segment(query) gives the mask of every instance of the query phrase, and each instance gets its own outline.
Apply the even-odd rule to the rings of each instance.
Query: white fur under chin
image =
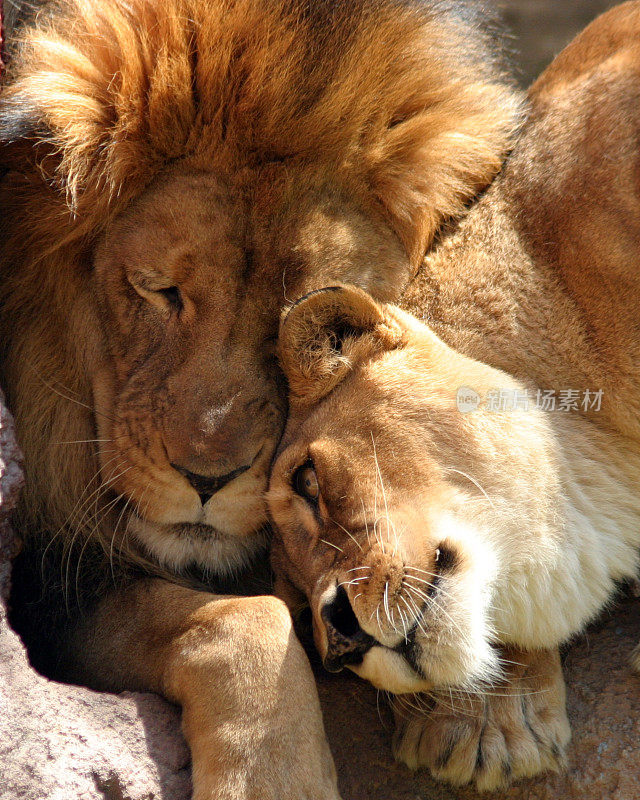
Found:
[[[437,539],[460,555],[459,563],[441,576],[436,598],[437,607],[427,609],[427,614],[415,636],[419,667],[422,675],[417,674],[403,655],[387,647],[375,646],[365,655],[362,664],[350,667],[356,674],[366,679],[378,688],[397,694],[427,691],[435,688],[469,686],[495,680],[500,674],[498,654],[491,643],[495,638],[490,622],[489,608],[492,598],[492,591],[498,567],[496,555],[488,540],[472,527],[448,514],[442,514],[437,523]]]
[[[265,546],[265,534],[260,531],[238,536],[228,535],[221,536],[214,528],[210,539],[202,536],[177,535],[171,528],[148,523],[138,518],[133,518],[129,528],[145,551],[160,565],[177,573],[194,564],[212,575],[226,577],[233,575],[249,564]]]
[[[129,528],[145,551],[159,564],[174,572],[178,572],[194,564],[212,575],[227,577],[245,567],[266,545],[265,535],[261,528],[267,521],[266,506],[264,499],[265,478],[259,463],[213,495],[200,512],[199,519],[185,520],[185,525],[193,524],[199,528],[199,533],[194,527],[194,535],[179,532],[180,525],[161,525],[149,522],[136,516],[132,516]],[[211,531],[211,536],[207,535],[207,526]]]
[[[441,576],[441,597],[438,602],[442,607],[441,624],[443,629],[434,648],[427,639],[420,659],[422,673],[436,686],[451,686],[495,679],[500,673],[497,655],[491,643],[495,638],[489,611],[499,563],[488,536],[483,536],[478,530],[449,514],[444,514],[437,523],[438,539],[459,554],[459,563]],[[447,620],[455,620],[455,625],[448,624]],[[417,636],[416,641],[422,645],[421,637]]]
[[[427,691],[433,686],[421,678],[410,666],[404,657],[392,650],[381,646],[373,646],[364,656],[362,663],[357,665],[348,665],[351,670],[360,677],[370,682],[374,687],[396,694],[414,693],[422,691]]]

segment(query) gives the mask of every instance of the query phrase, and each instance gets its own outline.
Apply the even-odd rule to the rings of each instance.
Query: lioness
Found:
[[[264,498],[269,466],[283,428],[287,398],[274,353],[280,312],[287,299],[340,279],[358,284],[380,299],[395,299],[414,273],[442,220],[456,215],[497,173],[519,122],[521,102],[493,58],[494,46],[473,11],[462,4],[389,0],[61,0],[46,5],[15,42],[0,100],[0,379],[16,418],[28,482],[16,525],[26,544],[14,572],[13,621],[25,638],[33,664],[50,675],[104,689],[153,689],[182,705],[185,734],[192,750],[195,798],[279,800],[338,797],[311,673],[284,604],[272,597],[223,596],[224,580],[264,553],[267,516]]]
[[[503,171],[466,218],[445,236],[403,298],[404,310],[377,303],[360,289],[336,287],[309,294],[292,306],[282,321],[279,353],[290,387],[290,416],[273,470],[268,506],[279,531],[273,553],[282,595],[295,605],[300,591],[312,608],[316,644],[329,670],[347,666],[378,687],[399,694],[429,692],[431,697],[396,701],[395,755],[412,767],[427,766],[438,779],[490,789],[562,764],[569,735],[558,646],[583,629],[612,597],[618,583],[638,576],[640,536],[640,248],[638,76],[640,72],[640,3],[628,3],[603,17],[572,44],[531,90],[531,115]]]

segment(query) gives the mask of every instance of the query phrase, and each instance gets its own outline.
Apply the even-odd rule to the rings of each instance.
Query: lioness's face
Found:
[[[533,411],[510,415],[480,409],[465,415],[456,408],[456,389],[467,384],[484,395],[489,388],[516,389],[516,383],[503,374],[453,352],[427,328],[397,309],[380,307],[352,288],[314,293],[292,308],[282,326],[280,354],[291,388],[291,414],[273,470],[268,501],[277,530],[273,561],[278,573],[307,597],[312,608],[316,643],[329,670],[347,666],[379,687],[397,693],[464,684],[493,676],[498,665],[494,649],[494,604],[500,604],[502,587],[536,547],[548,545],[554,512],[545,498],[554,497],[552,444],[543,416]]]
[[[261,542],[260,527],[266,522],[265,492],[269,467],[285,421],[286,400],[274,354],[278,321],[286,297],[342,277],[376,288],[382,295],[396,293],[408,275],[407,261],[397,240],[383,222],[361,212],[353,203],[307,180],[304,191],[294,189],[288,171],[272,167],[268,175],[256,172],[229,179],[217,173],[167,173],[110,226],[95,253],[95,294],[102,323],[102,357],[89,362],[93,382],[103,484],[122,498],[115,511],[129,521],[125,528],[149,554],[174,569],[194,561],[218,570],[233,566]],[[365,266],[373,250],[382,266],[373,270]]]

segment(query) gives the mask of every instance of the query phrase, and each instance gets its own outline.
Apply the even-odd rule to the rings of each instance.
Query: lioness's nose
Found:
[[[347,593],[343,586],[339,586],[333,598],[321,608],[320,615],[327,631],[328,649],[324,661],[325,668],[331,672],[339,672],[347,664],[356,664],[361,662],[364,655],[372,646],[375,642],[374,638],[362,630],[351,606]]]
[[[171,466],[186,478],[199,495],[203,507],[214,494],[235,478],[249,469],[251,465],[246,465],[238,468],[222,476],[205,476],[191,472],[187,469],[172,463]]]

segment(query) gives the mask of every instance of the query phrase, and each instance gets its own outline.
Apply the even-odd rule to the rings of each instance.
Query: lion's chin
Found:
[[[266,533],[259,520],[251,533],[236,534],[224,532],[215,527],[201,523],[183,523],[168,525],[159,525],[135,516],[131,519],[129,528],[142,549],[160,565],[177,573],[195,564],[212,575],[227,577],[247,566],[264,548],[266,543]]]

